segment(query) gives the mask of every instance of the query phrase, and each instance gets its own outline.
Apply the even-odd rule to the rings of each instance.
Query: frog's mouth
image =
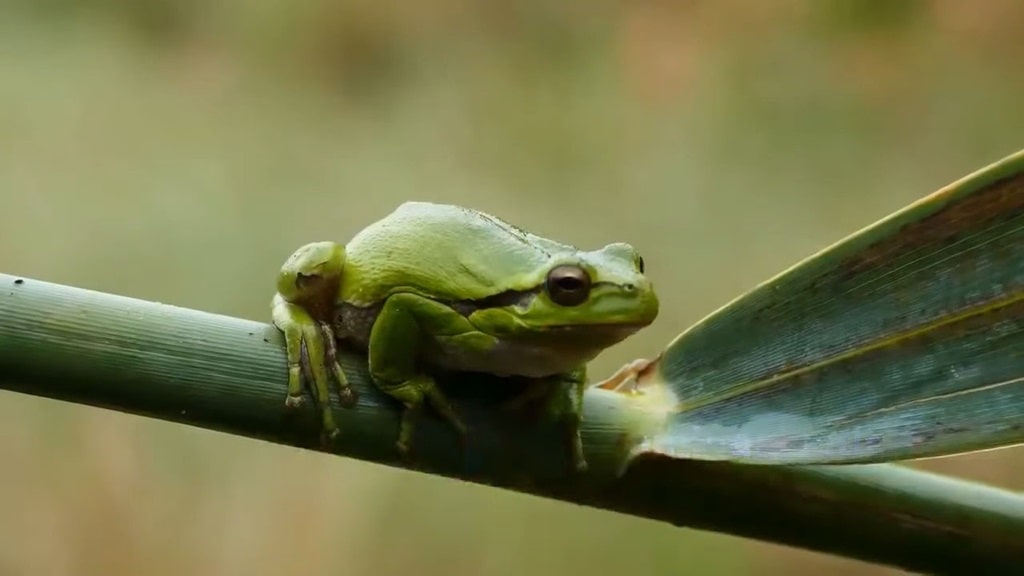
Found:
[[[594,346],[608,346],[624,340],[647,326],[650,323],[636,322],[606,323],[551,325],[540,325],[531,328],[535,336],[543,335],[555,341],[572,341],[576,343],[588,343]]]
[[[592,331],[617,332],[635,332],[649,325],[648,322],[600,322],[596,323],[558,324],[534,326],[538,330],[557,332]]]

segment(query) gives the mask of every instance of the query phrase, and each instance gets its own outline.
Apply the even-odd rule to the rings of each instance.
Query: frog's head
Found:
[[[644,260],[633,246],[623,243],[614,243],[598,250],[587,252],[571,250],[553,254],[541,265],[523,275],[514,283],[527,289],[500,296],[498,304],[478,310],[472,316],[474,324],[493,335],[518,339],[530,339],[555,345],[592,349],[595,353],[622,340],[653,322],[658,313],[659,303],[651,282],[644,274]]]

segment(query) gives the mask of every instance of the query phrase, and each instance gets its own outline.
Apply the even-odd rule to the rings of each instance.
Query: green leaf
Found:
[[[668,431],[649,442],[645,449],[664,454],[699,459],[781,464],[864,463],[931,457],[1024,443],[1024,154],[1023,150],[954,183],[797,264],[705,318],[672,342],[644,385],[659,383],[667,387],[676,410]]]

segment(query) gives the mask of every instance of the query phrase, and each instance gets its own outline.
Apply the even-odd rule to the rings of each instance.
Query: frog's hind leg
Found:
[[[288,383],[285,404],[289,407],[297,407],[303,404],[302,374],[304,366],[312,376],[314,397],[321,411],[322,430],[326,440],[332,439],[340,433],[330,406],[329,381],[332,373],[340,388],[342,406],[353,406],[357,397],[336,359],[336,340],[330,321],[344,263],[344,249],[333,242],[320,242],[303,246],[289,257],[283,266],[278,278],[278,291],[272,302],[273,323],[284,335],[288,368]]]
[[[321,421],[324,435],[328,438],[334,438],[340,432],[331,412],[328,384],[328,373],[326,369],[324,338],[320,325],[299,306],[283,301],[278,294],[274,299],[273,314],[275,326],[283,332],[286,344],[286,354],[288,366],[288,387],[284,405],[290,408],[300,407],[305,401],[302,387],[303,359],[307,369],[312,376],[314,397],[321,411]]]
[[[421,369],[420,362],[423,344],[429,338],[466,340],[459,345],[475,345],[468,340],[487,337],[476,332],[469,322],[446,305],[412,294],[396,294],[386,300],[371,330],[368,353],[370,374],[376,386],[384,392],[400,401],[404,405],[396,447],[403,458],[409,458],[417,419],[428,402],[441,417],[455,429],[462,443],[465,439],[467,428],[433,378]]]

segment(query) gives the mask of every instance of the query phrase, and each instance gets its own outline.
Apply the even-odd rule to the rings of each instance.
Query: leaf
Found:
[[[644,449],[687,458],[778,464],[877,462],[939,456],[1024,443],[1024,154],[1023,150],[949,185],[786,270],[703,319],[672,342],[644,385],[664,384],[677,404],[668,431],[650,442]]]

